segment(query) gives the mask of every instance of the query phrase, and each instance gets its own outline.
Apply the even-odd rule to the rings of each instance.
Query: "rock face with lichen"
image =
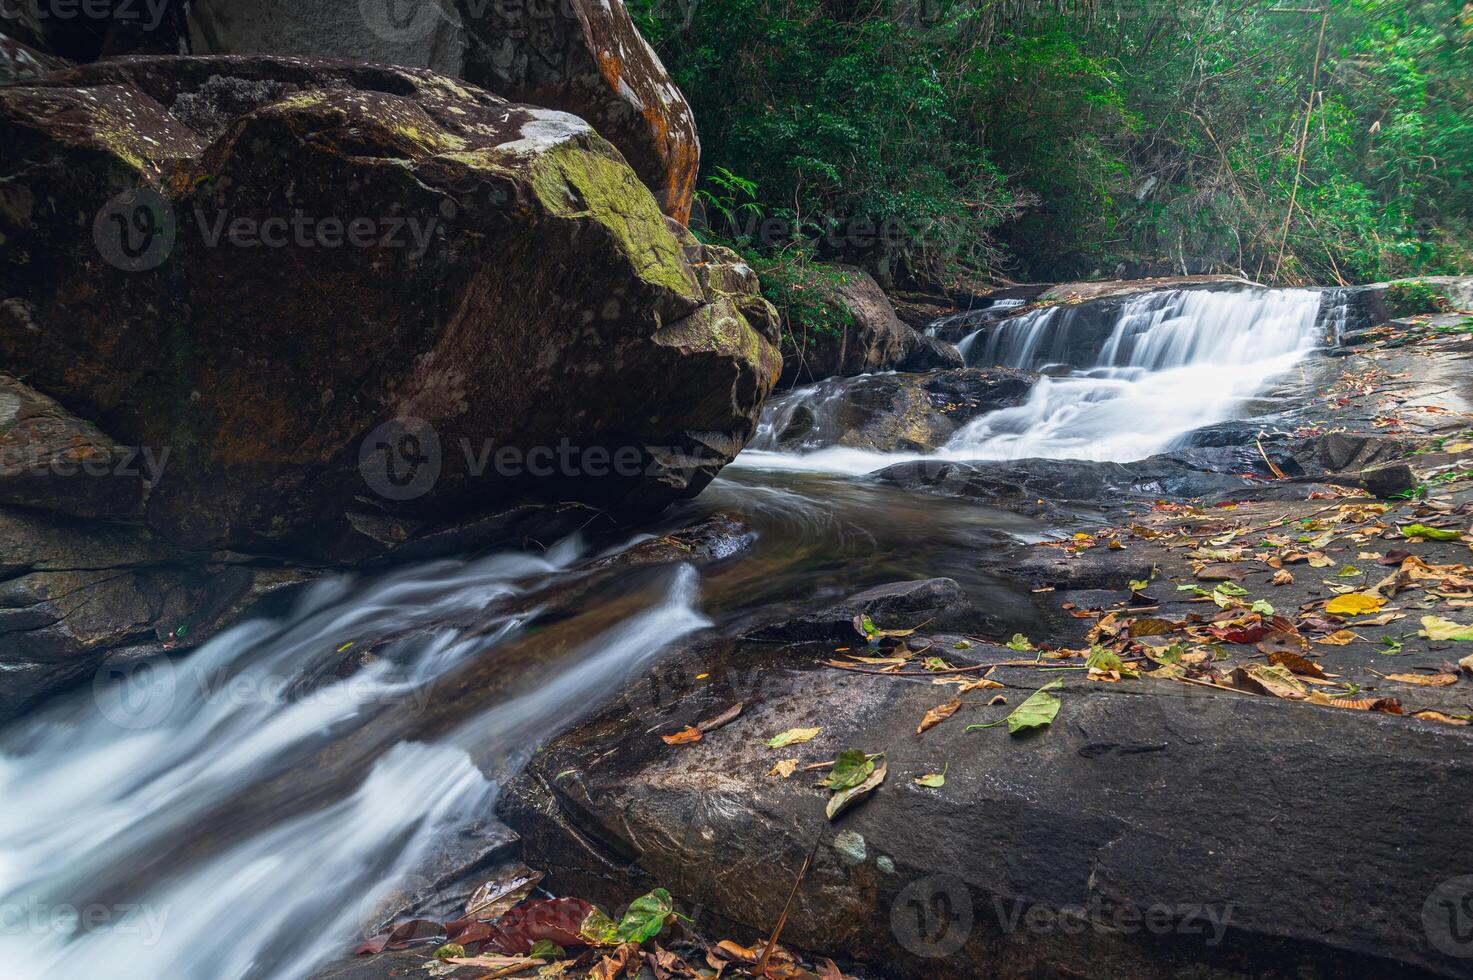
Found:
[[[109,17],[48,18],[14,25],[18,41],[79,61],[130,54],[264,54],[338,57],[430,69],[478,85],[506,99],[577,114],[617,148],[655,195],[665,213],[684,224],[689,219],[701,151],[692,110],[656,55],[637,30],[622,0],[535,0],[525,3],[490,3],[485,0],[426,0],[413,4],[390,0],[159,0],[147,4],[117,0],[88,0],[89,9],[105,9]],[[24,64],[11,77],[25,77]]]
[[[0,236],[0,358],[30,389],[113,445],[169,450],[168,468],[143,486],[142,519],[171,544],[194,549],[233,547],[352,559],[382,553],[454,521],[481,521],[482,540],[495,540],[497,515],[515,513],[519,533],[528,531],[527,510],[568,502],[633,516],[698,491],[745,443],[780,368],[775,319],[750,272],[729,253],[701,245],[670,224],[622,156],[579,117],[513,103],[429,71],[290,57],[157,58],[108,60],[0,91]]]

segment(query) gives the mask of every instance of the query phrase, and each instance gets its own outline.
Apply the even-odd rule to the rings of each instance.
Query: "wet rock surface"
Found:
[[[960,427],[985,413],[1022,403],[1036,380],[1034,373],[1007,369],[958,369],[919,374],[878,374],[849,379],[832,379],[813,387],[771,399],[765,410],[763,429],[753,447],[767,450],[802,451],[838,446],[882,452],[931,451],[941,448]]]
[[[962,367],[961,357],[951,345],[939,339],[926,337],[899,319],[891,301],[867,272],[853,266],[833,265],[826,277],[810,286],[814,300],[834,309],[838,327],[811,325],[798,321],[787,322],[783,370],[780,383],[784,388],[834,377],[850,377],[875,371],[896,370],[918,371]]]

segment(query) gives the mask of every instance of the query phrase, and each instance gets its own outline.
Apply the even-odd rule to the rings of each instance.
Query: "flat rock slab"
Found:
[[[1232,695],[1201,697],[1156,680],[1094,685],[1069,672],[1020,671],[1023,685],[1066,677],[1058,720],[1041,734],[1011,736],[1002,728],[967,732],[965,725],[999,719],[1009,708],[984,706],[993,692],[973,692],[957,715],[919,736],[915,729],[926,711],[951,697],[954,687],[826,669],[791,648],[757,660],[749,654],[691,653],[680,668],[711,675],[704,690],[666,702],[643,681],[586,725],[548,745],[503,800],[504,815],[527,839],[529,862],[551,871],[553,888],[606,901],[658,883],[671,889],[707,928],[728,926],[757,937],[771,930],[806,854],[817,846],[783,936],[789,943],[879,966],[894,976],[953,978],[1036,975],[1172,977],[1193,966],[1197,976],[1311,976],[1466,975],[1465,948],[1440,924],[1438,899],[1457,892],[1468,864],[1460,830],[1473,806],[1473,766],[1467,731],[1434,724]],[[849,746],[886,754],[888,778],[869,800],[830,824],[815,774],[769,775],[779,758],[822,763]],[[735,699],[748,704],[741,718],[691,746],[672,749],[651,733],[652,726],[689,724]],[[764,744],[774,733],[804,725],[823,729],[813,741],[778,750]],[[945,771],[944,788],[921,788],[915,777]],[[1027,688],[1003,691],[1015,706]]]

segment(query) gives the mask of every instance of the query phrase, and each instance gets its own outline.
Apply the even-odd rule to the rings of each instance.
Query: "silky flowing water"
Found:
[[[1193,290],[1149,292],[1125,301],[1105,342],[1086,364],[1075,366],[1065,360],[1076,340],[1081,307],[1057,305],[1009,319],[963,338],[969,365],[1025,368],[1045,372],[1022,405],[993,412],[972,422],[929,458],[957,460],[1076,459],[1123,462],[1144,458],[1174,447],[1182,437],[1203,426],[1239,417],[1251,401],[1292,370],[1336,328],[1321,312],[1328,294],[1317,290]],[[925,456],[913,453],[879,453],[836,446],[796,455],[773,451],[784,420],[801,403],[817,420],[818,428],[843,392],[837,382],[778,398],[769,408],[761,432],[735,465],[859,474]]]
[[[852,477],[906,457],[829,449],[798,457],[758,449],[747,453],[703,494],[648,531],[656,534],[719,512],[750,527],[749,539],[707,563],[614,568],[599,562],[648,536],[608,547],[569,540],[538,556],[520,553],[420,564],[371,577],[335,576],[308,586],[286,610],[233,627],[184,658],[108,662],[93,683],[0,733],[0,958],[6,978],[104,976],[128,980],[304,977],[347,952],[376,925],[372,914],[386,893],[421,875],[438,847],[490,833],[498,789],[540,744],[587,713],[671,649],[703,631],[735,633],[747,622],[889,581],[943,575],[958,579],[978,605],[1018,623],[1035,614],[1028,595],[992,568],[1007,548],[1054,532],[1038,522],[970,502],[911,494]],[[1126,460],[1151,455],[1195,428],[1229,418],[1303,359],[1322,340],[1321,293],[1286,291],[1156,293],[1129,300],[1094,363],[1075,369],[1051,364],[1069,320],[1067,307],[1026,315],[967,345],[976,359],[1051,370],[1024,404],[974,420],[940,455],[960,459],[1044,457]],[[763,426],[762,446],[791,398],[822,399],[822,389],[776,399]]]

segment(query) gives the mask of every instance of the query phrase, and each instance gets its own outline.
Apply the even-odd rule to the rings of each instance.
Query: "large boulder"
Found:
[[[636,29],[622,0],[540,0],[530,3],[493,3],[488,0],[265,0],[87,0],[85,16],[35,18],[21,38],[78,61],[129,54],[277,54],[342,58],[430,69],[483,87],[506,99],[569,112],[585,119],[623,154],[670,215],[684,224],[689,218],[701,152],[692,111],[656,55]]]
[[[966,368],[920,374],[888,373],[822,381],[817,385],[782,394],[768,401],[753,448],[784,451],[809,451],[836,446],[880,452],[928,452],[941,448],[963,425],[989,412],[1023,403],[1038,376],[1019,370]]]
[[[963,366],[961,357],[949,343],[922,334],[899,319],[893,305],[872,276],[858,268],[841,264],[812,267],[794,289],[803,293],[803,305],[789,305],[785,310],[783,385],[805,384],[833,377],[850,377],[874,371],[893,370],[920,371]]]
[[[525,505],[577,501],[633,517],[700,490],[745,444],[779,369],[776,317],[746,265],[672,227],[616,149],[576,116],[517,104],[428,71],[298,58],[117,58],[0,91],[0,236],[0,357],[29,387],[122,445],[169,451],[169,467],[147,494],[146,521],[170,542],[190,548],[242,547],[346,558],[376,554],[425,532],[430,523],[483,518]]]

